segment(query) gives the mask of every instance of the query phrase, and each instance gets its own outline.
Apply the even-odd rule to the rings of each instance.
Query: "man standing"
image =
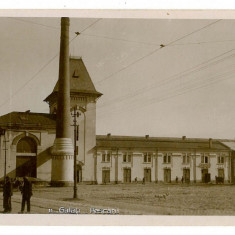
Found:
[[[22,194],[22,198],[21,213],[25,212],[24,211],[25,206],[25,202],[27,202],[27,211],[29,214],[30,210],[30,199],[32,195],[32,185],[30,181],[25,177],[22,179],[24,180],[21,192]]]
[[[12,212],[10,211],[12,210],[11,203],[11,198],[13,194],[12,184],[10,178],[7,176],[6,176],[4,185],[3,190],[3,203],[4,213]]]

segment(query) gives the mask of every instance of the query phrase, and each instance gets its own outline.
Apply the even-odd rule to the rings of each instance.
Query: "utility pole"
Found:
[[[0,136],[4,136],[4,141],[3,139],[4,145],[4,149],[3,150],[5,151],[5,155],[4,168],[4,181],[5,183],[6,175],[6,152],[8,149],[6,147],[6,143],[10,141],[6,141],[6,137],[5,134],[6,130],[1,128],[0,129]],[[1,149],[0,147],[0,151],[1,153]]]
[[[77,124],[77,116],[78,118],[80,114],[79,113],[77,110],[77,109],[76,105],[73,110],[72,116],[73,118],[73,125],[72,125],[74,128],[74,193],[73,198],[77,198],[77,147],[76,142],[78,139],[78,135],[77,131],[79,126]]]
[[[5,133],[4,134],[4,142],[3,140],[4,144],[5,157],[4,168],[4,181],[5,183],[6,175],[6,152],[8,149],[6,147],[6,143],[10,141],[8,141],[6,140]]]

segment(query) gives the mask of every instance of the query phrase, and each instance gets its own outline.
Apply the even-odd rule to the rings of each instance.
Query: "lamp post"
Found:
[[[4,141],[3,141],[5,145],[4,146],[5,154],[4,169],[4,181],[5,183],[6,175],[6,149],[7,151],[6,146],[6,141],[7,143],[5,135],[6,130],[1,128],[0,129],[0,136],[4,136]],[[1,152],[1,147],[0,150]]]
[[[71,126],[74,126],[74,193],[73,198],[77,199],[77,150],[76,141],[78,140],[77,137],[78,137],[77,133],[77,129],[79,126],[77,124],[77,116],[78,118],[80,114],[79,113],[76,106],[73,109],[72,115],[73,119],[73,125]]]
[[[83,145],[84,150],[84,154],[83,161],[85,165],[85,161],[86,149],[86,116],[85,112],[87,111],[86,108],[79,106],[79,111],[81,111],[83,113],[84,117],[84,147]]]

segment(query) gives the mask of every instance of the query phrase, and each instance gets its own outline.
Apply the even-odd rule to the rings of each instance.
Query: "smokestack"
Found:
[[[52,150],[52,169],[51,184],[57,186],[63,186],[70,185],[73,180],[73,147],[70,132],[70,119],[71,121],[70,112],[70,90],[69,67],[69,27],[70,23],[69,18],[65,17],[61,17],[61,34],[60,49],[59,72],[59,84],[57,100],[57,108],[56,131],[56,138]]]

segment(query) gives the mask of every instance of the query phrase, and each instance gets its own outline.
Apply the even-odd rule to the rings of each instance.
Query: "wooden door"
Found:
[[[164,169],[164,182],[166,183],[170,183],[171,181],[171,169]]]
[[[208,169],[202,169],[202,183],[206,183],[206,176],[208,173]]]
[[[131,181],[131,169],[124,169],[124,181],[123,179],[124,183],[130,183]]]
[[[218,177],[224,178],[224,169],[218,169]]]
[[[151,182],[151,169],[144,169],[144,174],[145,182]]]
[[[183,169],[183,176],[186,183],[189,183],[190,181],[190,169]]]
[[[102,182],[103,184],[110,183],[110,170],[103,170],[102,173]]]

